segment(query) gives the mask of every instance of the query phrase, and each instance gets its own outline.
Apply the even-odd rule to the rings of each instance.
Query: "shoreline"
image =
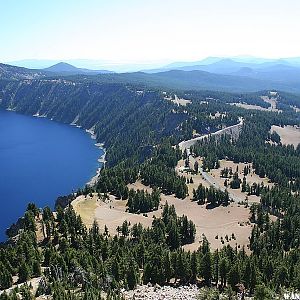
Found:
[[[105,161],[106,152],[105,148],[104,148],[96,143],[95,146],[102,150],[103,150],[104,153],[99,157],[97,161],[98,161],[99,165],[101,163],[102,165],[97,168],[96,173],[86,184],[89,186],[92,186],[96,184],[99,177],[101,171],[104,166],[105,166],[106,160]],[[102,143],[101,145],[103,145]]]
[[[101,169],[105,166],[106,160],[106,153],[105,144],[96,141],[96,135],[94,131],[82,128],[76,124],[64,123],[55,121],[55,122],[64,125],[76,127],[85,130],[84,134],[88,133],[90,138],[92,139],[91,146],[96,147],[102,151],[94,153],[92,160],[93,164],[96,164],[90,170],[90,172],[87,172],[87,176],[83,179],[79,185],[76,184],[77,188],[83,188],[87,185],[94,185],[97,181],[99,177]],[[38,111],[33,114],[26,114],[18,111],[13,107],[1,107],[0,110],[1,111],[18,115],[23,116],[29,119],[44,119],[50,121],[54,121],[54,120],[48,116],[44,114],[40,114]],[[1,227],[0,239],[0,243],[4,242],[8,239],[5,233],[12,225],[18,221],[18,219],[23,217],[23,210],[19,213],[12,214],[12,218],[6,223],[3,222],[3,228]],[[49,205],[54,210],[56,199],[61,196],[65,196],[72,193],[76,188],[75,186],[74,189],[69,189],[62,193],[56,191],[55,195],[50,198],[45,204],[41,204],[41,202],[37,198],[33,200],[39,208],[45,205]],[[30,202],[24,198],[24,204],[25,206]],[[94,149],[95,152],[95,148],[90,148]]]
[[[106,162],[105,158],[106,154],[106,150],[104,147],[104,143],[95,143],[94,146],[95,146],[103,151],[103,154],[97,159],[98,164],[102,164],[101,165],[100,167],[99,165],[96,171],[96,174],[90,178],[90,180],[85,185],[92,186],[96,184],[99,177],[100,173]],[[96,140],[97,138],[97,137],[94,131],[94,125],[92,128],[88,129],[85,130],[85,132],[89,134],[91,138],[91,139]]]
[[[94,146],[95,146],[103,151],[103,153],[97,160],[98,164],[101,164],[101,166],[98,165],[98,167],[96,171],[96,174],[89,179],[86,183],[86,185],[91,186],[95,185],[97,181],[100,174],[101,170],[105,165],[106,161],[105,158],[106,154],[106,150],[104,147],[104,143],[95,143]],[[82,128],[82,126],[76,124],[77,120],[78,120],[78,116],[76,116],[76,117],[69,125],[83,130],[89,135],[92,140],[96,140],[98,138],[97,137],[94,131],[95,127],[95,125],[90,128],[91,129],[86,129]],[[39,112],[36,113],[31,116],[38,118],[47,118],[47,116],[48,115],[40,115]],[[11,111],[15,111],[14,109],[8,108],[5,110]],[[48,119],[52,121],[53,119],[54,118],[49,119],[48,117]]]

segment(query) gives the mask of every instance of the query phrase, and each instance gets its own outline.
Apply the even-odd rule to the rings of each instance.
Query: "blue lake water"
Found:
[[[0,232],[0,242],[5,238],[5,231],[8,226],[16,221],[18,217],[22,216],[29,202],[35,202],[39,208],[48,205],[53,209],[56,198],[61,195],[65,195],[83,186],[94,176],[99,165],[98,159],[104,152],[95,146],[95,141],[84,131],[78,128],[54,122],[44,118],[37,118],[6,111],[0,109]]]

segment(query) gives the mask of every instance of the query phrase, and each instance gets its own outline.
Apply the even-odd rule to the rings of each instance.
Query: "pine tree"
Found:
[[[136,270],[134,261],[131,261],[129,265],[128,264],[128,269],[126,275],[126,279],[129,289],[134,289],[136,286],[138,282],[138,275]]]
[[[268,288],[263,285],[259,285],[255,287],[254,300],[272,300],[274,299],[274,295],[273,294]]]
[[[21,263],[19,270],[19,282],[25,282],[30,279],[30,269],[26,262],[22,262],[24,263]]]
[[[220,273],[221,286],[224,287],[226,286],[227,279],[228,265],[227,259],[223,257],[220,261],[219,273]]]
[[[193,252],[191,256],[191,268],[192,280],[195,281],[197,277],[198,273],[198,260],[196,252]]]
[[[41,268],[40,264],[38,260],[35,260],[33,263],[32,268],[32,272],[34,276],[40,276],[41,274]]]
[[[234,264],[230,269],[228,273],[228,283],[231,285],[232,289],[236,290],[237,289],[237,285],[240,281],[240,273],[239,268],[237,264]]]
[[[205,281],[206,286],[207,285],[210,285],[212,276],[212,269],[211,256],[210,252],[207,253],[203,255],[201,262],[201,273]]]
[[[7,289],[11,287],[13,282],[12,276],[10,272],[0,263],[0,288],[3,289]]]
[[[219,253],[218,249],[214,252],[213,257],[213,278],[216,284],[216,286],[218,286],[219,278],[219,259],[220,261]]]

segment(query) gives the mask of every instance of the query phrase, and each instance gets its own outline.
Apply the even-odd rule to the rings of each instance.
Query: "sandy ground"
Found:
[[[274,111],[282,111],[277,109],[277,97],[276,95],[278,94],[275,94],[271,95],[271,97],[266,96],[262,96],[261,99],[266,102],[270,104],[272,106],[267,110]]]
[[[192,103],[191,100],[189,100],[180,98],[179,99],[177,95],[174,95],[174,97],[175,99],[170,98],[172,97],[166,97],[163,99],[171,101],[178,106],[180,105],[181,106],[185,106],[190,103]]]
[[[300,127],[287,126],[281,127],[273,125],[271,128],[271,132],[275,131],[280,135],[282,144],[287,145],[287,144],[291,144],[295,146],[296,148],[300,141]]]
[[[248,109],[265,111],[269,111],[269,110],[263,107],[256,105],[247,104],[243,103],[232,103],[230,104],[241,108]]]
[[[188,184],[189,192],[189,196],[184,200],[176,199],[174,196],[172,199],[168,199],[168,203],[175,205],[176,209],[179,214],[186,214],[195,224],[197,229],[196,240],[194,244],[185,246],[186,249],[192,250],[196,249],[202,239],[202,234],[205,234],[211,244],[212,249],[222,248],[221,236],[223,238],[225,246],[228,242],[231,246],[240,245],[244,245],[247,247],[249,241],[248,238],[251,232],[251,226],[249,223],[249,208],[246,208],[236,202],[227,207],[222,207],[222,206],[212,209],[206,209],[205,205],[201,206],[191,201],[193,189],[196,189],[200,183],[207,188],[211,185],[200,173],[196,175],[184,172],[184,161],[180,160],[176,168],[181,175],[182,175],[188,178],[193,178],[193,184]],[[224,186],[224,179],[220,177],[220,169],[227,167],[231,167],[235,171],[237,165],[239,165],[239,173],[241,172],[246,164],[240,163],[241,164],[235,164],[231,161],[220,160],[221,168],[212,170],[209,174],[214,182],[216,187],[220,186]],[[248,183],[258,182],[264,182],[265,185],[269,183],[267,178],[261,179],[255,174],[252,173],[246,176]],[[240,201],[244,201],[246,196],[247,195],[239,190],[227,189],[231,197],[233,196]],[[259,202],[260,198],[254,195],[248,197],[249,203]],[[231,237],[233,232],[236,240],[232,239],[229,242],[225,241],[225,236]],[[196,158],[200,166],[202,163],[201,158]],[[194,162],[191,162],[191,169]],[[169,196],[162,196],[163,199]],[[219,239],[215,239],[217,235]]]
[[[277,102],[276,98],[272,97],[271,98],[266,96],[262,96],[261,99],[266,102],[270,104],[271,105],[269,108],[265,108],[258,105],[254,105],[243,103],[230,103],[230,105],[234,105],[245,109],[259,110],[264,111],[281,112],[282,112],[282,110],[278,110],[277,107]]]
[[[234,247],[236,245],[248,245],[249,242],[248,237],[251,232],[251,225],[249,225],[249,210],[234,203],[227,207],[222,207],[222,206],[212,209],[206,209],[205,205],[199,205],[195,202],[191,202],[189,198],[183,200],[173,197],[162,195],[162,201],[168,201],[169,205],[174,205],[178,214],[180,215],[184,214],[195,223],[196,229],[196,238],[194,243],[183,247],[187,250],[197,250],[203,238],[203,233],[210,243],[212,249],[222,248],[223,245],[229,244]],[[229,242],[225,241],[225,236],[231,237],[233,232],[237,240],[231,239]],[[221,244],[221,237],[223,237],[225,243]]]
[[[212,249],[220,248],[224,245],[229,244],[234,247],[237,245],[248,245],[248,237],[251,232],[251,226],[249,223],[249,209],[244,208],[244,206],[233,203],[227,207],[222,207],[222,206],[212,209],[206,209],[206,205],[199,205],[195,202],[191,201],[193,188],[197,188],[201,180],[201,175],[193,175],[194,184],[188,184],[189,192],[189,196],[183,200],[177,198],[173,195],[161,195],[161,204],[164,205],[167,201],[169,205],[174,205],[178,215],[186,215],[195,223],[196,229],[196,239],[194,243],[183,247],[187,250],[197,250],[203,238],[203,234],[205,235],[211,244]],[[131,188],[136,189],[146,189],[151,193],[151,188],[144,186],[141,182],[137,182],[128,186]],[[153,215],[160,216],[162,211],[161,207],[158,211],[147,214],[151,218]],[[228,243],[225,239],[225,236],[231,237],[233,232],[237,240],[231,239]],[[177,170],[181,169],[184,165],[184,161],[180,160],[177,166]],[[182,173],[181,175],[191,178],[191,174]],[[205,186],[210,187],[206,181],[202,182]],[[223,236],[224,244],[220,241]],[[217,235],[219,239],[215,239]]]
[[[222,178],[220,175],[221,170],[225,168],[232,168],[233,172],[235,172],[238,166],[239,179],[243,179],[243,170],[246,165],[251,167],[251,173],[246,176],[247,183],[251,185],[254,183],[262,183],[266,186],[273,186],[273,184],[269,182],[269,178],[261,178],[256,174],[252,168],[252,164],[245,163],[241,163],[237,164],[232,161],[224,160],[220,160],[220,169],[212,169],[207,175],[210,179],[209,183],[200,173],[196,175],[184,171],[184,160],[180,160],[176,168],[178,173],[184,176],[189,179],[192,177],[193,179],[193,183],[188,185],[189,190],[189,194],[192,195],[192,191],[198,187],[200,183],[206,187],[213,185],[217,188],[224,188],[224,182],[226,178]],[[241,187],[239,190],[228,187],[228,191],[231,197],[232,197],[238,201],[245,201],[246,193],[241,192]],[[202,159],[198,157],[199,158],[190,158],[190,168],[193,169],[194,162],[197,161],[201,167],[202,163]],[[260,201],[260,197],[253,195],[248,196],[249,203],[256,203]]]
[[[248,104],[242,103],[232,103],[232,105],[246,109],[252,110],[269,111],[277,112],[281,111],[276,108],[272,108],[272,106],[268,108],[260,107],[262,106]]]
[[[226,167],[231,167],[234,173],[238,165],[240,178],[243,178],[242,172],[246,163],[235,164],[231,161],[224,160],[220,161],[221,167],[217,170],[213,170],[209,173],[204,172],[196,175],[189,173],[185,170],[184,160],[179,160],[176,170],[179,174],[189,178],[193,177],[193,183],[188,185],[188,189],[189,195],[184,200],[176,198],[174,195],[161,195],[161,204],[159,210],[147,214],[147,216],[133,214],[126,212],[126,201],[117,200],[112,195],[104,202],[98,198],[96,194],[91,197],[79,196],[72,204],[76,212],[81,215],[83,221],[89,228],[96,219],[102,231],[107,224],[111,235],[116,234],[116,228],[126,220],[132,225],[135,223],[140,223],[147,227],[151,225],[154,216],[160,217],[163,205],[167,202],[174,205],[179,216],[185,214],[194,222],[197,230],[195,243],[183,247],[188,250],[197,250],[203,238],[203,233],[211,244],[212,249],[220,248],[228,244],[239,247],[244,245],[247,251],[252,226],[249,222],[249,209],[237,203],[245,201],[246,195],[239,190],[228,189],[230,195],[235,201],[227,207],[219,207],[212,209],[207,209],[205,205],[199,205],[192,201],[193,189],[196,189],[200,183],[207,187],[214,185],[215,187],[224,189],[224,178],[220,178],[220,170]],[[251,173],[246,177],[250,185],[254,182],[259,183],[264,182],[264,185],[271,185],[266,178],[259,178],[251,169]],[[151,193],[151,188],[144,186],[139,180],[136,183],[128,185],[129,188],[138,189],[144,189]],[[200,167],[202,164],[201,158],[190,158],[190,168],[193,168],[194,160],[198,160]],[[248,197],[249,203],[254,202],[259,202],[259,197],[253,195]],[[234,128],[241,125],[233,125]]]
[[[223,185],[224,187],[224,182],[226,178],[222,178],[220,175],[220,171],[225,168],[232,168],[233,172],[235,172],[238,166],[238,170],[239,178],[242,180],[244,176],[243,171],[245,166],[251,166],[251,173],[246,176],[246,180],[249,184],[250,186],[254,183],[263,183],[265,187],[266,186],[273,186],[273,184],[269,182],[269,178],[261,178],[256,174],[255,174],[253,169],[252,168],[252,164],[244,163],[239,163],[237,164],[232,161],[222,160],[220,162],[220,168],[218,169],[212,169],[209,174],[213,177],[216,183],[221,186]],[[241,188],[239,189],[232,189],[228,186],[228,192],[236,197],[242,199],[240,200],[244,200],[246,196],[246,194],[241,192]],[[260,199],[261,198],[255,195],[248,196],[248,198],[249,203],[255,202],[259,203]]]
[[[72,203],[71,203],[75,211],[76,212],[80,215],[84,224],[89,228],[91,227],[95,219],[95,214],[96,208],[97,208],[101,205],[101,201],[98,197],[97,194],[93,194],[93,197],[88,196],[86,197],[82,195],[77,197]]]
[[[201,206],[196,203],[191,201],[190,196],[183,200],[179,199],[172,195],[161,195],[161,204],[159,210],[147,214],[148,218],[142,215],[133,214],[126,212],[126,201],[116,200],[111,196],[109,201],[105,203],[97,198],[96,193],[92,198],[88,196],[87,197],[81,196],[72,202],[72,204],[76,212],[81,215],[83,221],[89,228],[96,219],[102,231],[106,224],[111,235],[117,234],[116,228],[126,220],[132,224],[136,223],[140,223],[147,227],[151,225],[154,216],[160,217],[162,210],[162,206],[167,202],[171,205],[175,206],[178,215],[187,215],[195,224],[197,232],[194,244],[186,245],[184,248],[188,250],[197,250],[202,240],[204,233],[211,244],[212,249],[220,248],[224,245],[229,244],[234,247],[237,245],[248,245],[248,237],[252,228],[249,224],[249,210],[235,203],[232,204],[228,207],[220,207],[212,209],[206,209],[205,206]],[[145,189],[150,192],[152,188],[144,186],[141,182],[137,182],[128,186],[132,189]],[[227,234],[230,239],[228,242],[224,239]],[[234,233],[236,240],[232,239],[232,233]],[[224,244],[221,243],[221,236],[224,240]],[[189,185],[189,189],[192,189],[192,185]]]
[[[153,216],[160,217],[162,210],[162,206],[167,202],[175,207],[178,215],[186,215],[195,223],[196,229],[196,239],[194,243],[183,247],[188,250],[194,250],[198,249],[204,234],[211,244],[212,249],[216,249],[228,244],[234,247],[244,245],[247,251],[252,226],[249,222],[249,208],[245,208],[236,201],[227,207],[222,206],[212,209],[207,209],[205,205],[199,205],[195,202],[191,201],[193,195],[192,191],[197,188],[200,183],[209,188],[210,184],[200,173],[196,175],[186,172],[184,165],[184,160],[180,160],[175,168],[179,174],[188,178],[193,178],[193,183],[188,185],[189,195],[184,200],[176,198],[174,195],[161,195],[161,204],[159,210],[147,214],[147,217],[142,215],[133,214],[126,212],[126,201],[117,200],[112,196],[104,202],[95,194],[91,197],[79,196],[72,204],[76,212],[81,215],[83,221],[89,228],[96,219],[102,231],[106,224],[111,235],[117,234],[116,228],[126,220],[132,225],[136,223],[140,223],[147,227],[151,226]],[[223,188],[225,179],[220,177],[220,170],[226,167],[232,168],[234,173],[238,165],[238,171],[241,179],[243,177],[242,173],[244,166],[252,164],[241,163],[236,164],[231,161],[220,160],[221,169],[213,169],[210,173],[206,173],[215,184],[216,187],[222,186]],[[251,173],[246,176],[247,180],[251,185],[254,182],[259,183],[263,182],[266,185],[272,185],[267,178],[260,178],[251,169]],[[139,190],[144,189],[151,193],[151,188],[143,185],[140,181],[128,185],[129,189]],[[234,190],[228,189],[230,195],[241,201],[245,200],[246,194],[241,192],[241,190]],[[259,202],[260,198],[253,195],[248,197],[250,203],[255,202]],[[202,163],[201,158],[196,158],[200,166]],[[191,160],[191,169],[194,162]],[[228,235],[228,240],[225,239]]]
[[[93,194],[93,197],[87,196],[88,197],[81,196],[77,197],[72,203],[72,205],[76,213],[80,215],[84,224],[90,229],[95,219],[103,232],[105,224],[107,226],[111,235],[113,235],[117,233],[116,229],[126,220],[132,224],[139,223],[143,224],[146,227],[151,226],[153,213],[148,213],[148,217],[142,216],[144,215],[133,214],[126,212],[126,205],[127,201],[120,200],[116,200],[114,196],[110,195],[108,200],[104,201],[98,198],[97,194]]]

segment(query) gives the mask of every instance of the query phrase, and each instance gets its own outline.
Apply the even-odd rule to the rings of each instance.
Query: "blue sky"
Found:
[[[249,55],[274,58],[283,57],[300,56],[300,41],[299,37],[300,27],[300,0],[205,0],[146,0],[0,0],[0,61],[8,61],[24,59],[75,59],[80,58],[108,60],[118,62],[138,62],[186,60],[195,60],[210,56],[222,56]]]

